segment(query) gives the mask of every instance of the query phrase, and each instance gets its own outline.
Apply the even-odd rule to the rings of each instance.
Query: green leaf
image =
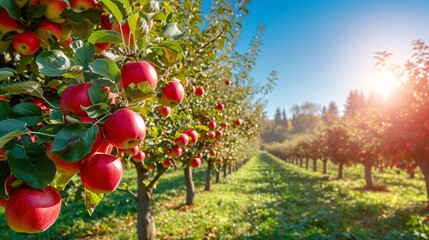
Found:
[[[76,50],[73,56],[76,63],[76,64],[84,67],[84,70],[89,70],[89,62],[93,61],[95,54],[95,48],[93,44],[88,42],[86,42],[83,46],[77,49]]]
[[[127,20],[129,24],[130,30],[135,39],[141,39],[145,37],[149,31],[148,22],[146,14],[140,11],[127,18]]]
[[[101,15],[104,11],[102,9],[94,8],[90,8],[84,11],[74,10],[76,9],[70,8],[65,8],[62,13],[61,16],[72,21],[77,23],[82,22],[88,20],[91,24],[95,25],[99,23],[101,19]]]
[[[118,44],[123,43],[122,36],[118,33],[114,31],[110,30],[99,30],[93,32],[88,39],[88,41],[94,44],[95,43],[107,43]]]
[[[160,10],[160,6],[158,1],[154,0],[149,0],[151,1],[147,2],[143,8],[143,9],[146,13],[150,13],[159,12]]]
[[[169,36],[173,38],[175,40],[177,40],[185,36],[185,33],[182,32],[178,29],[177,24],[178,23],[168,23],[161,29],[161,33],[160,36]]]
[[[130,84],[126,90],[128,98],[129,98],[134,101],[141,101],[151,97],[155,95],[156,93],[148,83],[149,82],[145,81],[136,85],[133,83]]]
[[[60,76],[66,73],[68,68],[71,66],[70,58],[69,60],[62,51],[58,50],[53,50],[49,51],[45,51],[38,55],[37,59],[36,60],[38,67],[39,65],[40,73],[46,76],[51,76],[53,77]]]
[[[65,124],[48,124],[41,128],[38,132],[44,133],[52,135],[55,135],[65,127],[68,126]],[[39,143],[46,140],[51,137],[44,135],[37,135],[37,138],[36,143]]]
[[[108,113],[111,109],[108,104],[104,103],[97,103],[99,104],[95,104],[89,107],[82,107],[82,109],[88,113],[88,117],[93,118],[97,118]]]
[[[7,117],[10,110],[10,106],[8,102],[1,100],[0,101],[0,120],[5,120]]]
[[[0,85],[0,91],[4,91],[10,94],[25,94],[33,96],[44,99],[43,93],[44,93],[39,83],[38,83],[34,81],[26,81],[28,82],[23,82],[6,84]]]
[[[47,7],[47,4],[39,4],[41,5],[35,4],[31,4],[29,5],[28,6],[26,12],[30,20],[37,18],[39,18],[43,16],[46,11]]]
[[[15,70],[10,68],[4,67],[5,68],[0,68],[0,81],[9,77],[13,76],[15,72]]]
[[[75,123],[65,127],[59,132],[57,134],[54,139],[53,144],[52,154],[59,156],[65,161],[70,162],[74,162],[79,161],[85,157],[92,149],[92,145],[96,140],[99,129],[98,125],[92,125],[92,123]]]
[[[0,0],[0,5],[4,7],[7,11],[11,18],[16,19],[14,20],[19,20],[21,16],[21,10],[17,4],[16,1],[8,0]]]
[[[205,125],[199,125],[195,126],[195,128],[200,129],[205,131],[209,131],[209,128]]]
[[[12,107],[10,112],[9,114],[10,118],[17,119],[23,122],[28,126],[32,126],[37,124],[43,121],[42,112],[41,108],[34,104],[32,103],[24,102],[16,105]]]
[[[9,178],[11,173],[9,165],[7,161],[0,161],[0,186],[5,186],[6,179]],[[1,187],[0,190],[0,199],[3,199],[8,196],[7,192],[5,187]]]
[[[108,91],[105,90],[105,86],[102,85],[103,81],[92,81],[91,84],[91,86],[88,91],[89,96],[92,104],[106,103],[107,101],[108,95]]]
[[[133,111],[138,112],[145,117],[147,117],[147,112],[145,108],[141,106],[131,106],[129,109]]]
[[[51,109],[50,111],[49,118],[49,122],[53,124],[62,124],[63,122],[63,114],[61,110],[57,109]]]
[[[96,207],[101,201],[104,195],[103,193],[97,194],[98,193],[94,193],[89,190],[85,188],[85,205],[90,216],[91,216]]]
[[[92,62],[89,65],[92,71],[99,74],[104,76],[115,82],[119,82],[121,73],[118,67],[114,61],[113,60],[103,59],[97,59]]]
[[[125,17],[127,12],[123,5],[120,1],[112,0],[102,0],[102,1],[107,7],[113,15],[118,22],[121,22]]]
[[[0,148],[3,148],[5,144],[11,140],[16,138],[16,137],[28,132],[28,131],[24,123],[18,120],[14,119],[10,119],[6,120],[0,121]]]
[[[34,55],[22,55],[19,62],[17,67],[16,69],[19,74],[20,74],[24,71],[27,66],[28,65],[29,65],[34,58]]]
[[[54,182],[53,186],[60,191],[63,191],[65,187],[68,183],[76,174],[72,175],[66,175],[62,173],[59,173],[57,177]]]
[[[14,147],[11,151],[10,156],[8,161],[12,172],[19,180],[26,182],[33,188],[46,188],[49,183],[54,179],[56,173],[56,169],[55,165],[52,160],[50,160],[46,154],[46,151],[36,143],[32,143],[27,145],[23,148],[19,147]]]

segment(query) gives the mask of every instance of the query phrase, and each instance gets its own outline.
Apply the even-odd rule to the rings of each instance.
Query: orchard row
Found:
[[[202,1],[106,0],[19,0],[0,3],[0,52],[4,52],[0,70],[0,145],[1,151],[0,184],[6,186],[0,193],[0,200],[5,209],[5,215],[8,225],[17,232],[34,233],[45,231],[56,221],[61,209],[61,198],[71,192],[67,183],[78,175],[84,188],[85,205],[90,215],[105,195],[112,193],[120,184],[122,176],[133,164],[138,174],[138,192],[129,194],[138,201],[138,239],[155,239],[155,226],[152,214],[152,192],[159,178],[170,168],[183,168],[187,187],[187,204],[193,204],[195,193],[191,168],[199,168],[203,162],[208,164],[206,190],[211,190],[211,171],[233,166],[247,158],[258,148],[259,122],[262,115],[262,102],[253,98],[267,93],[270,86],[257,88],[248,74],[254,64],[260,42],[253,42],[251,50],[244,55],[235,51],[236,41],[248,1],[232,6],[226,1],[219,1],[211,6],[211,14],[203,15]]]

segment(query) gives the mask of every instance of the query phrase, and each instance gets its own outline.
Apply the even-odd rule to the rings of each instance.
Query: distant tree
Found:
[[[293,128],[293,134],[302,133],[307,133],[312,132],[316,129],[323,125],[323,122],[319,105],[312,103],[306,102],[301,105],[294,105],[291,110],[293,116],[291,121]]]
[[[289,126],[288,125],[288,120],[286,114],[285,109],[283,109],[282,116],[282,122],[285,127]]]
[[[274,120],[277,125],[281,125],[282,123],[282,117],[280,108],[277,108],[276,111],[274,118]]]
[[[365,96],[362,91],[358,92],[357,90],[351,91],[350,91],[349,95],[346,100],[345,107],[345,115],[352,116],[360,109],[366,106],[366,103]]]

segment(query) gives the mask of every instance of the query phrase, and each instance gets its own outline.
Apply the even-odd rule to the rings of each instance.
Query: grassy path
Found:
[[[394,193],[372,193],[358,191],[343,187],[346,182],[330,180],[319,173],[313,173],[293,165],[284,163],[268,154],[263,153],[253,158],[243,167],[218,184],[213,184],[213,192],[203,192],[204,172],[197,172],[194,176],[197,186],[196,204],[191,207],[184,206],[185,198],[183,171],[172,171],[162,178],[154,195],[155,218],[159,239],[427,239],[429,232],[429,225],[423,221],[425,212],[421,201],[409,201],[410,197]],[[33,239],[73,239],[79,237],[83,239],[136,239],[135,230],[136,215],[134,205],[125,193],[116,191],[114,194],[108,195],[101,205],[97,207],[93,217],[87,216],[81,202],[70,204],[62,209],[61,217],[51,229]],[[0,239],[32,239],[31,236],[17,235],[5,228],[4,216],[0,221]],[[135,179],[135,173],[130,171],[123,181],[128,183],[131,189],[135,188],[131,179]]]

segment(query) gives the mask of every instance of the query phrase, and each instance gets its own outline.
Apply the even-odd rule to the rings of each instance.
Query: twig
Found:
[[[158,173],[152,180],[148,186],[147,188],[150,189],[152,189],[155,184],[161,176],[167,169],[165,168],[159,172]]]
[[[118,188],[116,189],[120,191],[126,192],[132,195],[137,202],[137,195],[133,192],[127,188],[128,189],[124,189]]]
[[[203,49],[216,40],[221,36],[224,31],[222,29],[222,31],[217,34],[217,35],[207,42],[205,44],[195,51],[195,53],[198,53]]]

